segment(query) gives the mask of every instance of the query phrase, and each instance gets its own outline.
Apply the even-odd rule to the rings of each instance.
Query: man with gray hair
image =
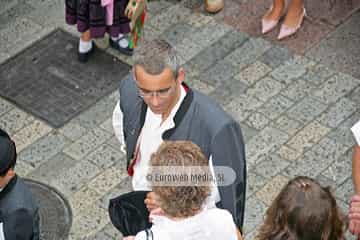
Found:
[[[214,186],[205,207],[217,206],[226,209],[231,212],[235,222],[240,229],[242,225],[244,213],[246,182],[246,169],[244,143],[239,124],[211,99],[185,84],[185,70],[179,66],[179,60],[174,48],[164,40],[153,40],[148,42],[144,42],[135,49],[133,71],[129,78],[121,81],[119,90],[120,94],[120,100],[115,107],[113,115],[113,125],[116,137],[118,138],[127,157],[127,167],[129,175],[132,176],[132,184],[135,191],[142,190],[151,191],[146,179],[151,154],[155,152],[164,140],[186,140],[191,141],[198,145],[209,160],[209,164],[212,169],[217,166],[226,166],[232,168],[236,174],[236,179],[233,184],[226,186]],[[150,213],[159,207],[157,197],[154,193],[150,192],[145,199],[145,204]]]

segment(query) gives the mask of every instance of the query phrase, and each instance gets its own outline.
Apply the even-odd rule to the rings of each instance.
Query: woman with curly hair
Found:
[[[154,240],[172,240],[195,239],[232,240],[241,239],[237,232],[236,227],[231,214],[226,210],[215,208],[207,208],[205,203],[211,192],[211,186],[210,182],[205,180],[196,184],[188,184],[183,182],[168,181],[161,182],[151,181],[152,189],[159,199],[160,207],[155,214],[151,213],[152,220],[153,224],[150,231],[144,231],[140,232],[134,237],[125,238],[139,240],[152,239],[146,236],[152,235]],[[154,177],[157,174],[164,174],[168,176],[170,167],[172,173],[182,174],[185,172],[190,175],[193,169],[200,175],[209,173],[209,168],[208,161],[198,146],[189,141],[165,141],[151,157],[151,168],[149,174]]]
[[[308,177],[300,176],[289,181],[287,185],[282,189],[280,193],[273,202],[267,211],[265,221],[259,231],[259,240],[340,240],[344,239],[344,235],[347,225],[344,217],[339,210],[335,200],[328,187],[322,187],[314,180]]]

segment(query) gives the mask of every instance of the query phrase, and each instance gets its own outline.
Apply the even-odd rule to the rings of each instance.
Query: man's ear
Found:
[[[177,80],[180,84],[181,83],[185,80],[185,69],[181,67],[180,69],[179,67]]]

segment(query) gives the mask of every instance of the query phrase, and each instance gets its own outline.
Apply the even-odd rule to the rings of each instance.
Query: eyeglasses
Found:
[[[138,92],[140,97],[145,98],[149,98],[157,96],[159,98],[166,98],[170,96],[174,91],[176,86],[176,81],[175,84],[170,87],[167,88],[154,91],[150,91],[148,90],[142,89],[138,87]]]

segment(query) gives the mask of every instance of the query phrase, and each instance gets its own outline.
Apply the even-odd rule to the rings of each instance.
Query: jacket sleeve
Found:
[[[229,211],[232,215],[237,226],[241,229],[243,222],[245,206],[246,176],[246,171],[245,148],[242,133],[239,124],[234,121],[225,125],[216,135],[212,141],[211,146],[211,152],[214,166],[222,166],[231,167],[236,174],[236,178],[233,184],[226,186],[218,186],[219,189],[221,201],[219,206]]]
[[[4,235],[6,240],[31,240],[33,237],[33,230],[34,232],[33,226],[33,222],[34,220],[31,215],[27,209],[19,209],[15,211],[10,213],[9,213],[5,220],[3,224],[4,230]]]

